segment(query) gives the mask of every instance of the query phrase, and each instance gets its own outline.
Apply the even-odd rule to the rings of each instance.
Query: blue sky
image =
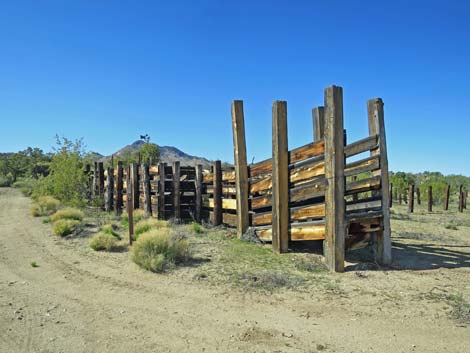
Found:
[[[349,142],[367,136],[366,100],[376,96],[384,99],[390,166],[392,170],[418,171],[431,170],[470,175],[470,149],[466,143],[470,135],[470,4],[466,1],[231,1],[159,1],[11,0],[0,2],[0,112],[1,126],[0,151],[13,151],[34,145],[50,151],[56,133],[71,138],[84,137],[88,149],[107,154],[137,139],[141,133],[148,133],[157,144],[175,146],[186,152],[214,159],[233,161],[230,101],[243,98],[249,161],[271,157],[271,106],[273,99],[288,100],[289,148],[295,148],[312,140],[311,108],[323,104],[323,89],[332,83],[344,88],[344,113]]]

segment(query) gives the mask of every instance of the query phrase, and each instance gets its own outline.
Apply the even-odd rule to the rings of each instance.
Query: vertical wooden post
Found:
[[[166,164],[164,163],[159,163],[158,168],[159,181],[158,186],[158,218],[160,219],[164,219],[166,218],[165,211],[165,184],[166,174],[165,170],[166,168]]]
[[[91,200],[91,190],[90,186],[91,178],[91,168],[90,164],[86,164],[85,170],[86,180],[86,197],[88,204]]]
[[[327,182],[327,189],[325,193],[325,209],[326,213],[325,222],[325,233],[324,250],[326,263],[331,271],[344,272],[346,226],[345,211],[345,183],[344,170],[345,160],[344,149],[343,104],[343,91],[341,87],[336,86],[332,86],[325,89],[325,175]]]
[[[97,195],[98,181],[98,163],[96,162],[94,162],[93,172],[92,176],[92,180],[91,191],[92,197],[94,197]]]
[[[203,179],[202,166],[201,164],[197,164],[195,172],[196,172],[195,183],[195,221],[199,223],[201,222],[202,200],[202,183]]]
[[[324,113],[324,109],[323,105],[318,107],[314,108],[312,112],[313,118],[314,140],[314,141],[318,141],[324,138],[324,128],[325,124]]]
[[[132,173],[132,169],[131,165],[129,165],[127,171],[126,185],[127,197],[127,211],[128,215],[129,235],[129,245],[132,245],[133,241],[134,228],[133,215],[134,204],[133,201],[133,179],[131,175]]]
[[[140,193],[138,173],[138,164],[134,163],[130,164],[131,169],[132,193],[133,205],[134,209],[138,209],[139,207],[139,203],[140,199],[139,195]]]
[[[108,166],[107,171],[107,179],[105,205],[105,209],[107,212],[111,212],[113,208],[114,190],[114,168]]]
[[[464,209],[467,209],[466,204],[467,206],[468,191],[469,190],[465,190],[464,193]]]
[[[272,108],[272,242],[273,250],[282,253],[287,252],[289,243],[289,213],[288,164],[288,150],[287,117],[287,102],[283,101],[274,101]]]
[[[145,163],[141,165],[142,173],[143,192],[144,194],[144,210],[148,218],[152,215],[151,194],[151,188],[149,170],[149,164]]]
[[[459,188],[459,201],[458,210],[459,212],[463,212],[463,185],[460,185]]]
[[[391,201],[391,196],[389,186],[389,178],[388,161],[384,115],[384,104],[381,98],[369,99],[367,103],[369,128],[369,135],[379,135],[379,148],[376,150],[371,152],[371,155],[379,155],[381,169],[373,173],[375,175],[380,175],[381,179],[382,209],[382,222],[383,230],[377,233],[376,244],[376,252],[377,260],[382,263],[387,265],[392,263],[391,239],[390,212],[389,206]]]
[[[446,188],[445,197],[444,206],[444,210],[446,210],[447,211],[449,206],[450,192],[450,184],[447,184]]]
[[[393,183],[390,183],[389,194],[390,198],[389,196],[389,208],[392,208],[393,204]]]
[[[176,222],[180,222],[181,218],[180,185],[180,162],[178,161],[174,161],[173,164],[173,215]]]
[[[222,178],[221,161],[217,160],[214,164],[213,173],[213,196],[214,200],[213,215],[212,223],[215,227],[223,223],[222,207]]]
[[[236,184],[237,216],[237,229],[238,237],[241,237],[247,230],[249,225],[248,182],[248,173],[246,149],[245,131],[244,120],[243,101],[239,100],[234,100],[231,107],[233,137]]]
[[[399,203],[401,206],[402,202],[402,194],[400,191],[398,196],[399,198]]]
[[[115,211],[116,215],[120,216],[122,212],[123,202],[123,166],[122,161],[118,161],[117,166],[117,171],[116,190],[116,194]]]
[[[104,166],[103,162],[99,162],[98,165],[98,193],[101,198],[104,194]]]
[[[432,212],[433,200],[432,190],[432,186],[428,186],[428,212]]]
[[[421,188],[417,187],[416,188],[417,204],[420,205],[421,205],[421,198],[420,189]]]
[[[408,213],[413,213],[414,211],[414,184],[410,184],[408,190]]]

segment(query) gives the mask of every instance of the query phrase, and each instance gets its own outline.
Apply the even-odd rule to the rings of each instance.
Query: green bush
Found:
[[[102,233],[110,235],[118,239],[121,239],[121,235],[117,232],[118,227],[114,224],[106,224],[101,227],[101,231]]]
[[[84,214],[81,210],[73,208],[66,208],[61,210],[60,210],[53,214],[51,217],[52,222],[55,222],[59,220],[64,219],[75,220],[80,221],[84,218]]]
[[[160,228],[141,235],[135,243],[132,249],[132,259],[136,264],[145,269],[154,272],[161,272],[170,265],[183,261],[189,257],[189,242],[176,234],[172,233],[166,228]]]
[[[8,175],[0,175],[0,187],[7,187],[11,186],[13,182],[12,178]]]
[[[195,233],[200,234],[204,233],[204,229],[203,228],[199,223],[193,222],[192,224],[192,228]]]
[[[14,187],[20,189],[22,193],[26,196],[31,196],[35,187],[37,180],[32,178],[26,178],[26,177],[16,181],[16,182],[11,185]]]
[[[104,250],[109,251],[113,250],[117,247],[117,243],[118,241],[116,237],[111,234],[102,231],[94,235],[91,239],[89,243],[89,244],[92,249],[96,251],[100,251]]]
[[[53,229],[54,234],[60,236],[64,236],[68,235],[72,233],[77,229],[80,224],[80,221],[71,219],[60,219],[54,222]]]
[[[43,196],[38,198],[37,202],[31,207],[31,214],[36,217],[41,216],[48,216],[56,212],[60,205],[60,201],[50,196]]]
[[[143,219],[136,223],[134,227],[134,234],[136,238],[137,239],[139,235],[148,232],[153,229],[156,229],[168,227],[168,223],[166,221],[154,219],[155,218],[151,218],[147,219]]]

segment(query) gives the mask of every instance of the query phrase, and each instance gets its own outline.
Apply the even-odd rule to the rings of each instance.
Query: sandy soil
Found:
[[[385,271],[350,271],[343,274],[327,274],[329,280],[338,285],[331,291],[300,291],[284,290],[271,294],[239,290],[227,285],[215,285],[191,279],[197,268],[191,268],[160,275],[144,272],[129,260],[129,253],[97,253],[88,248],[85,239],[59,239],[51,235],[51,226],[29,216],[30,201],[14,189],[0,189],[0,352],[309,352],[470,352],[470,326],[451,317],[455,308],[448,296],[461,294],[468,303],[470,296],[470,226],[459,226],[457,230],[448,230],[437,223],[423,226],[417,222],[394,220],[394,246],[395,268],[410,268]],[[433,236],[437,227],[442,237]],[[31,267],[31,261],[36,261],[39,267]]]

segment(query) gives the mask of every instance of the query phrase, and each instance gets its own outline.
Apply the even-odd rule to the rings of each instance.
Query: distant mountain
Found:
[[[160,153],[160,158],[162,162],[169,164],[173,163],[175,161],[180,161],[180,165],[185,166],[193,166],[197,164],[201,164],[204,168],[208,168],[212,162],[205,158],[196,156],[190,155],[182,151],[175,147],[171,146],[158,146]],[[145,142],[141,140],[139,140],[120,149],[113,154],[115,158],[119,159],[120,156],[123,156],[137,151]],[[104,156],[100,159],[104,161],[109,160],[112,156]],[[96,155],[100,155],[99,154],[95,152]]]

